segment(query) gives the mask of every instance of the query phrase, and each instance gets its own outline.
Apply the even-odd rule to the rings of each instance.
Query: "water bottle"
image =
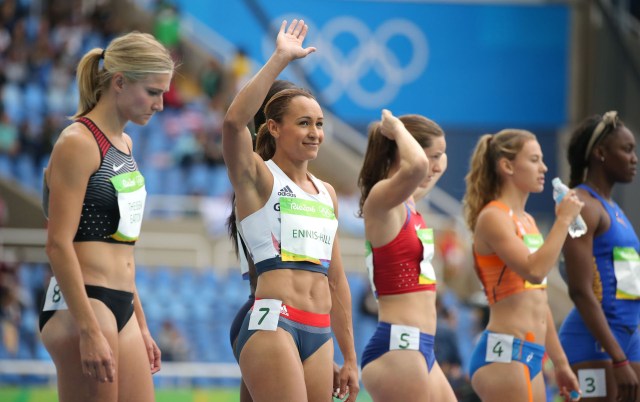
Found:
[[[568,231],[570,236],[573,238],[579,237],[585,234],[587,230],[586,224],[581,216],[582,215],[578,215],[574,221],[570,225]],[[553,192],[553,198],[558,205],[564,196],[570,189],[562,182],[560,178],[557,177],[552,180]]]

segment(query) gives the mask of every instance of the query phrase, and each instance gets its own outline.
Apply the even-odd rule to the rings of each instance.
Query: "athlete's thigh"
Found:
[[[529,389],[530,381],[528,372],[522,363],[516,362],[510,363],[492,363],[479,368],[473,375],[471,381],[473,389],[483,402],[529,402]]]
[[[116,402],[118,393],[117,374],[113,382],[101,382],[93,378],[85,377],[82,368],[79,345],[79,335],[76,323],[68,310],[60,310],[53,315],[43,328],[42,337],[43,343],[51,356],[56,368],[58,388],[58,397],[60,402]],[[98,300],[90,299],[90,303],[103,333],[112,349],[117,348],[117,330],[114,317],[110,310]]]
[[[446,402],[457,402],[457,398],[450,384],[436,360],[428,376],[428,383],[429,381],[428,391],[431,401]]]
[[[250,337],[244,346],[240,354],[239,363],[244,381],[252,397],[254,402],[264,402],[275,401],[292,402],[303,401],[307,400],[303,369],[297,348],[290,334],[281,328],[274,331],[258,331]]]
[[[154,402],[154,390],[151,375],[150,361],[146,349],[140,330],[138,322],[134,314],[119,334],[118,341],[118,350],[119,362],[118,367],[119,375],[118,379],[119,383],[119,402]]]
[[[308,398],[308,402],[325,402],[331,400],[332,389],[333,385],[333,355],[334,349],[333,344],[333,340],[331,338],[303,362],[304,375]]]
[[[426,361],[423,355],[419,351],[395,350],[386,353],[366,365],[362,371],[362,378],[364,387],[375,402],[397,401],[418,402],[426,402],[431,400],[425,390],[430,386]]]
[[[252,399],[248,389],[243,379],[241,377],[240,392],[240,402],[253,402],[253,399]]]
[[[541,371],[535,378],[531,380],[532,387],[533,401],[536,402],[547,402],[546,387],[544,379],[544,376]]]
[[[631,363],[632,368],[633,368],[636,375],[639,380],[640,380],[640,363],[634,362],[635,363]],[[640,402],[640,389],[639,387],[636,397],[636,402]]]

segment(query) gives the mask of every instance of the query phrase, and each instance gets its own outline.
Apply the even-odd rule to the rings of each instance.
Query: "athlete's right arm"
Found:
[[[393,208],[401,204],[410,197],[429,173],[429,162],[424,150],[415,138],[411,135],[402,122],[389,111],[385,109],[382,112],[381,129],[373,135],[382,135],[395,142],[397,146],[398,170],[389,177],[378,182],[372,187],[363,206],[363,212],[368,217],[378,217],[387,213]]]
[[[511,217],[503,210],[493,207],[486,208],[479,214],[474,235],[477,244],[484,244],[502,260],[509,267],[526,280],[535,284],[541,283],[554,265],[558,258],[570,223],[580,211],[582,204],[576,197],[569,198],[565,197],[562,211],[556,220],[550,231],[544,244],[535,252],[531,253],[521,238],[517,236],[515,226]],[[480,254],[490,254],[485,251]]]
[[[53,149],[47,173],[47,182],[50,190],[49,203],[49,218],[46,250],[55,276],[67,304],[68,308],[76,323],[80,336],[80,350],[82,362],[82,370],[85,375],[101,381],[113,381],[115,373],[114,359],[110,346],[102,333],[97,319],[90,305],[85,289],[80,264],[74,249],[73,240],[79,226],[84,196],[90,175],[97,170],[100,164],[100,157],[97,145],[89,132],[80,128],[80,124],[76,123],[64,130]]]
[[[276,49],[264,66],[258,72],[239,92],[228,109],[223,124],[222,137],[223,155],[230,179],[236,192],[240,195],[250,188],[254,188],[261,174],[267,170],[259,156],[253,152],[251,137],[247,126],[261,106],[272,84],[278,76],[291,61],[305,56],[315,50],[315,48],[303,48],[302,44],[306,35],[308,28],[303,21],[294,20],[285,31],[287,23],[283,21],[276,40]]]

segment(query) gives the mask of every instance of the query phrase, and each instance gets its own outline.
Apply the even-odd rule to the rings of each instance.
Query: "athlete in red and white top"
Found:
[[[367,263],[373,289],[379,301],[379,321],[377,329],[363,352],[361,366],[364,386],[375,401],[457,401],[453,391],[436,361],[433,350],[436,327],[436,279],[431,261],[434,251],[433,230],[427,227],[422,217],[415,209],[415,199],[425,195],[446,168],[446,144],[443,130],[433,121],[418,115],[408,115],[396,118],[387,110],[382,111],[382,120],[370,125],[367,151],[359,179],[359,186],[361,190],[360,214],[364,219],[367,244]]]

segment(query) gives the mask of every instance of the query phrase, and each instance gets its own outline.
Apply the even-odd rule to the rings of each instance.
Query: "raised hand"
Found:
[[[387,109],[382,110],[380,133],[386,137],[391,140],[395,140],[396,136],[397,136],[399,131],[404,129],[404,124]]]
[[[308,31],[308,27],[303,20],[294,19],[287,29],[287,20],[282,22],[276,41],[276,52],[286,56],[289,60],[293,60],[306,57],[310,53],[315,52],[316,48],[312,47],[303,48],[302,45]]]
[[[578,216],[584,204],[579,198],[574,190],[570,190],[563,198],[561,202],[557,205],[556,210],[556,216],[560,218],[560,217],[564,217],[568,218],[568,221],[571,222]]]

